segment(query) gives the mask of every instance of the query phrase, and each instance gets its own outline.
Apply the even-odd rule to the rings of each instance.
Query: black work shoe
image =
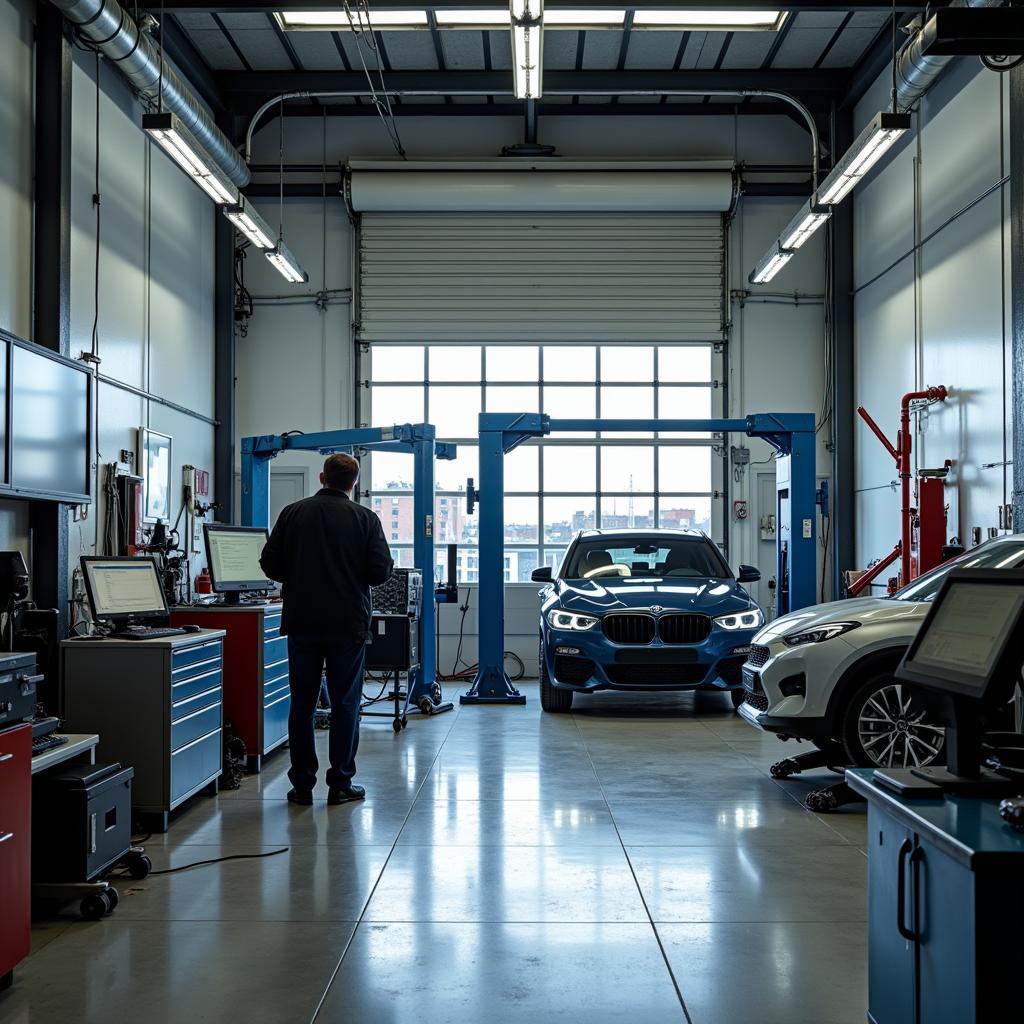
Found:
[[[311,791],[303,791],[292,789],[287,792],[287,800],[292,803],[303,806],[312,806],[313,802],[313,796]]]
[[[327,801],[328,805],[339,805],[349,802],[361,800],[365,798],[365,788],[355,785],[350,785],[345,787],[334,787],[329,789]]]

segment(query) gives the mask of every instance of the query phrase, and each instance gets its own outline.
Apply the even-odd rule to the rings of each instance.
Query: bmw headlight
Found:
[[[781,638],[786,645],[792,647],[823,642],[844,634],[860,626],[860,622],[852,621],[838,621],[824,624],[814,628],[788,634]]]
[[[764,623],[764,618],[760,609],[754,608],[749,610],[715,618],[715,624],[727,630],[735,630],[759,628]]]
[[[556,629],[581,631],[590,629],[600,621],[597,617],[578,614],[558,609],[553,609],[548,614],[548,621],[551,627]]]

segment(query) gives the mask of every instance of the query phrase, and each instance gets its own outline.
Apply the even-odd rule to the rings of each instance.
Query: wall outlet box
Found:
[[[750,459],[750,449],[740,446],[731,446],[731,456],[733,465],[738,467],[749,465]]]

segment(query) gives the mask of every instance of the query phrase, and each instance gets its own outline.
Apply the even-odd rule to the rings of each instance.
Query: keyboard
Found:
[[[46,735],[33,738],[32,743],[32,756],[35,757],[49,750],[63,745],[69,742],[69,738],[65,735],[51,733]]]
[[[110,634],[111,638],[133,640],[149,640],[183,635],[187,632],[181,628],[171,627],[155,627],[133,626]]]

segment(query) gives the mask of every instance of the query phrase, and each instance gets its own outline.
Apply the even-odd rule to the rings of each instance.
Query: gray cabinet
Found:
[[[223,630],[206,630],[198,633],[145,641],[104,640],[66,641],[62,646],[65,725],[70,732],[97,733],[100,737],[97,755],[100,761],[117,762],[134,767],[133,809],[158,831],[166,830],[169,812],[207,786],[215,793],[222,768],[222,724]]]

